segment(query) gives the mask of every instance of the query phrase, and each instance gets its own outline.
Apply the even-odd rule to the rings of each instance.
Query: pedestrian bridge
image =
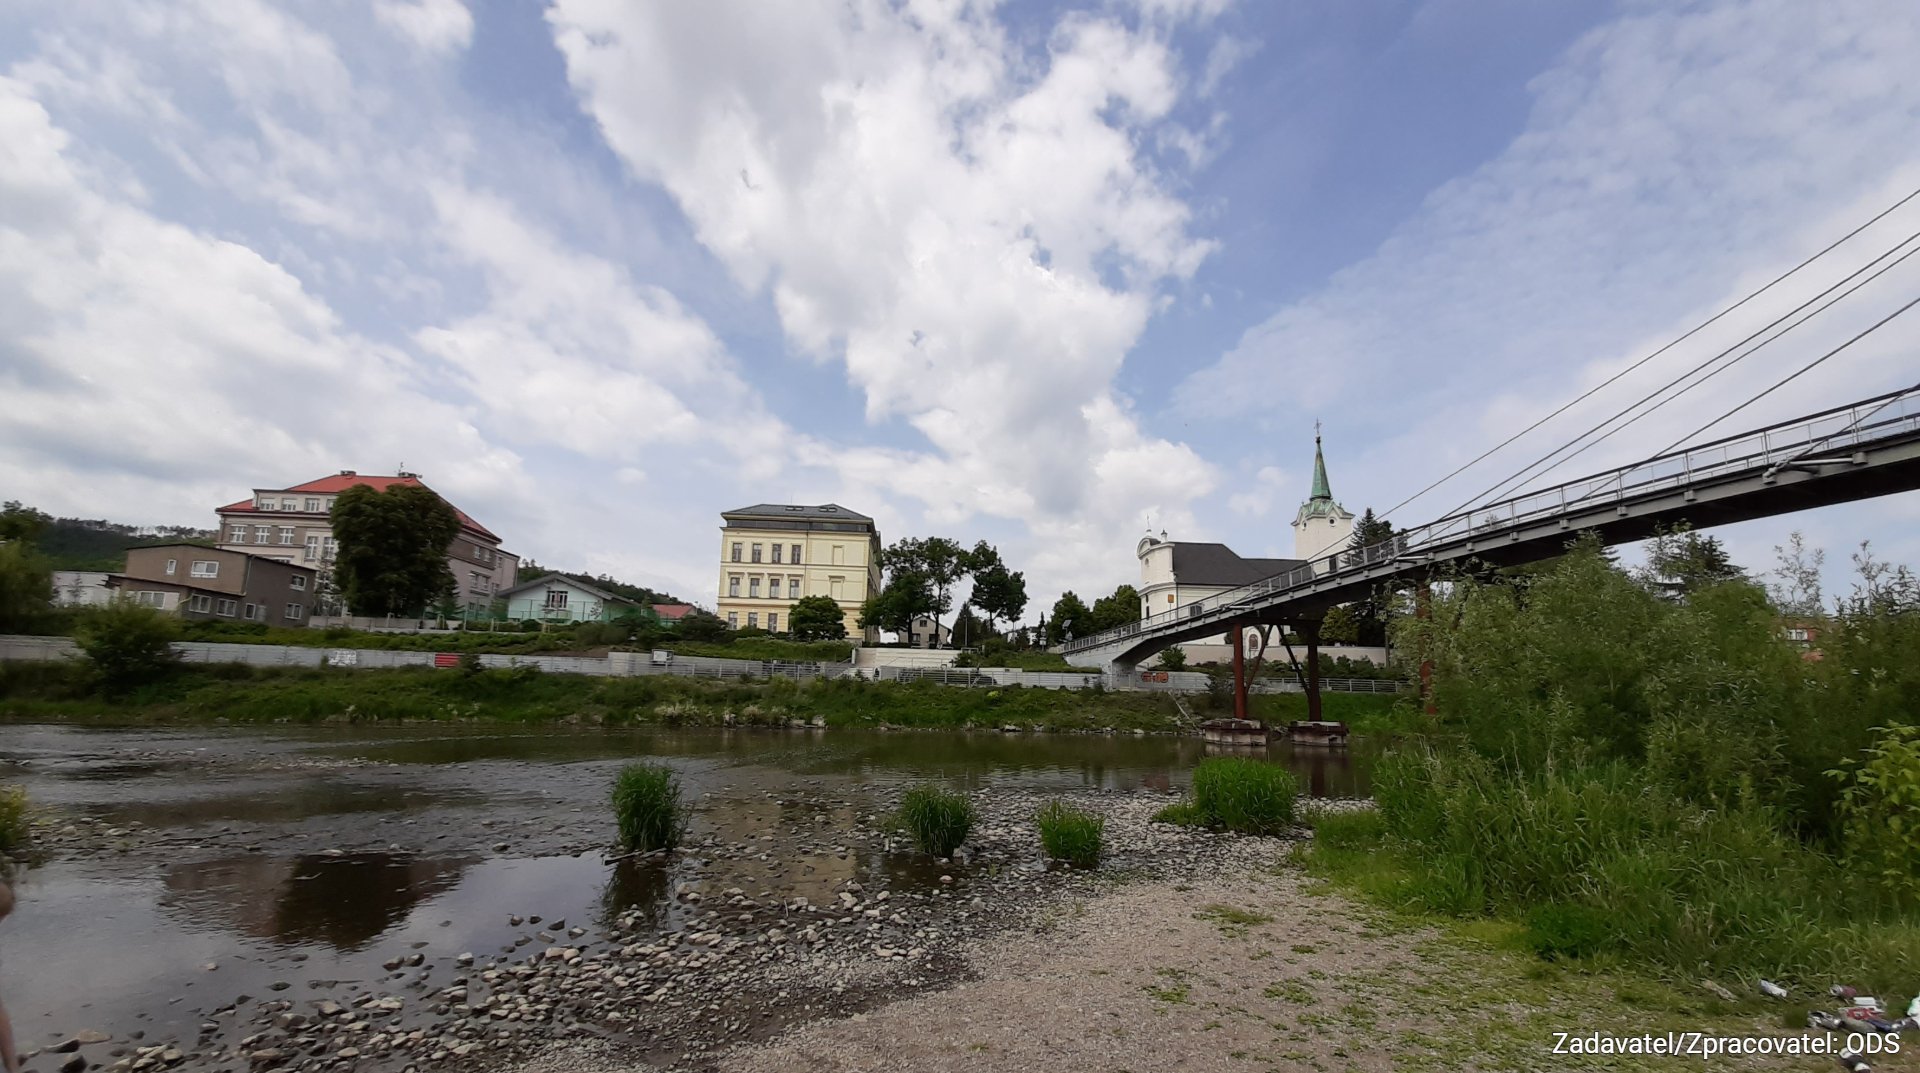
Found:
[[[1315,623],[1330,607],[1364,598],[1382,583],[1424,581],[1449,565],[1475,560],[1494,566],[1509,566],[1557,556],[1577,534],[1593,532],[1607,545],[1640,540],[1685,523],[1696,529],[1920,489],[1920,385],[1769,426],[1448,515],[1365,549],[1342,549],[1273,577],[1068,643],[1062,651],[1070,664],[1131,676],[1141,660],[1173,644],[1259,625],[1297,626]]]

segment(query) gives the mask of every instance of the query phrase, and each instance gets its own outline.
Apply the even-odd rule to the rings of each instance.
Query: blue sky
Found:
[[[991,539],[1029,576],[1030,619],[1065,587],[1098,594],[1136,575],[1131,548],[1145,526],[1275,556],[1310,473],[1313,421],[1324,421],[1335,492],[1351,509],[1391,506],[1920,186],[1920,9],[1899,0],[1543,4],[1513,0],[1320,4],[1171,0],[1077,4],[914,2],[640,5],[611,0],[351,0],[320,6],[232,0],[24,0],[0,13],[0,493],[57,513],[204,526],[217,503],[334,471],[410,469],[543,564],[611,573],[710,602],[719,510],[764,500],[836,501],[879,517],[885,534]],[[1777,291],[1395,517],[1411,525],[1447,508],[1918,229],[1914,203]],[[1917,258],[1726,377],[1575,464],[1599,466],[1659,446],[1916,293]],[[1738,561],[1760,569],[1792,527],[1841,558],[1861,538],[1908,562],[1920,559],[1920,504],[1910,495],[1726,531]],[[1756,422],[1920,381],[1915,329],[1902,321],[1744,416]]]

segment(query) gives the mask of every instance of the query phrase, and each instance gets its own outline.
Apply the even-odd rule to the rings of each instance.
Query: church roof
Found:
[[[1296,525],[1315,518],[1352,518],[1351,514],[1333,499],[1326,471],[1320,436],[1316,434],[1316,444],[1313,481],[1310,497],[1300,507],[1295,520]]]
[[[1235,586],[1246,585],[1283,573],[1303,564],[1305,560],[1291,559],[1244,558],[1222,543],[1170,542],[1173,552],[1172,571],[1178,584]]]

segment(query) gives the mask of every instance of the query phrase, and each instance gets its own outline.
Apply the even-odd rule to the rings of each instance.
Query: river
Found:
[[[46,1047],[85,1028],[125,1041],[193,1040],[223,1008],[277,996],[304,1002],[370,989],[418,964],[421,991],[462,952],[516,951],[535,926],[598,929],[635,913],[656,933],[684,927],[697,910],[684,891],[831,902],[850,883],[918,898],[952,881],[964,862],[941,866],[889,840],[854,836],[875,826],[883,799],[911,781],[933,780],[978,794],[1099,794],[1172,800],[1207,749],[1194,738],[694,729],[566,731],[467,725],[453,728],[147,729],[0,726],[0,782],[24,785],[34,805],[58,815],[48,859],[16,872],[17,911],[0,929],[0,989],[23,1050]],[[604,796],[620,764],[642,757],[665,758],[681,775],[692,814],[687,850],[665,861],[606,859],[613,831]],[[1272,747],[1269,760],[1289,766],[1313,797],[1365,797],[1366,751]]]

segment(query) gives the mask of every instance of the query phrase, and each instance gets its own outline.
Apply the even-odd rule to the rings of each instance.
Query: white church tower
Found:
[[[1311,495],[1301,506],[1292,525],[1294,532],[1294,558],[1310,561],[1332,552],[1344,549],[1350,544],[1354,526],[1354,515],[1339,504],[1332,497],[1324,463],[1318,426],[1316,425],[1314,472]]]

